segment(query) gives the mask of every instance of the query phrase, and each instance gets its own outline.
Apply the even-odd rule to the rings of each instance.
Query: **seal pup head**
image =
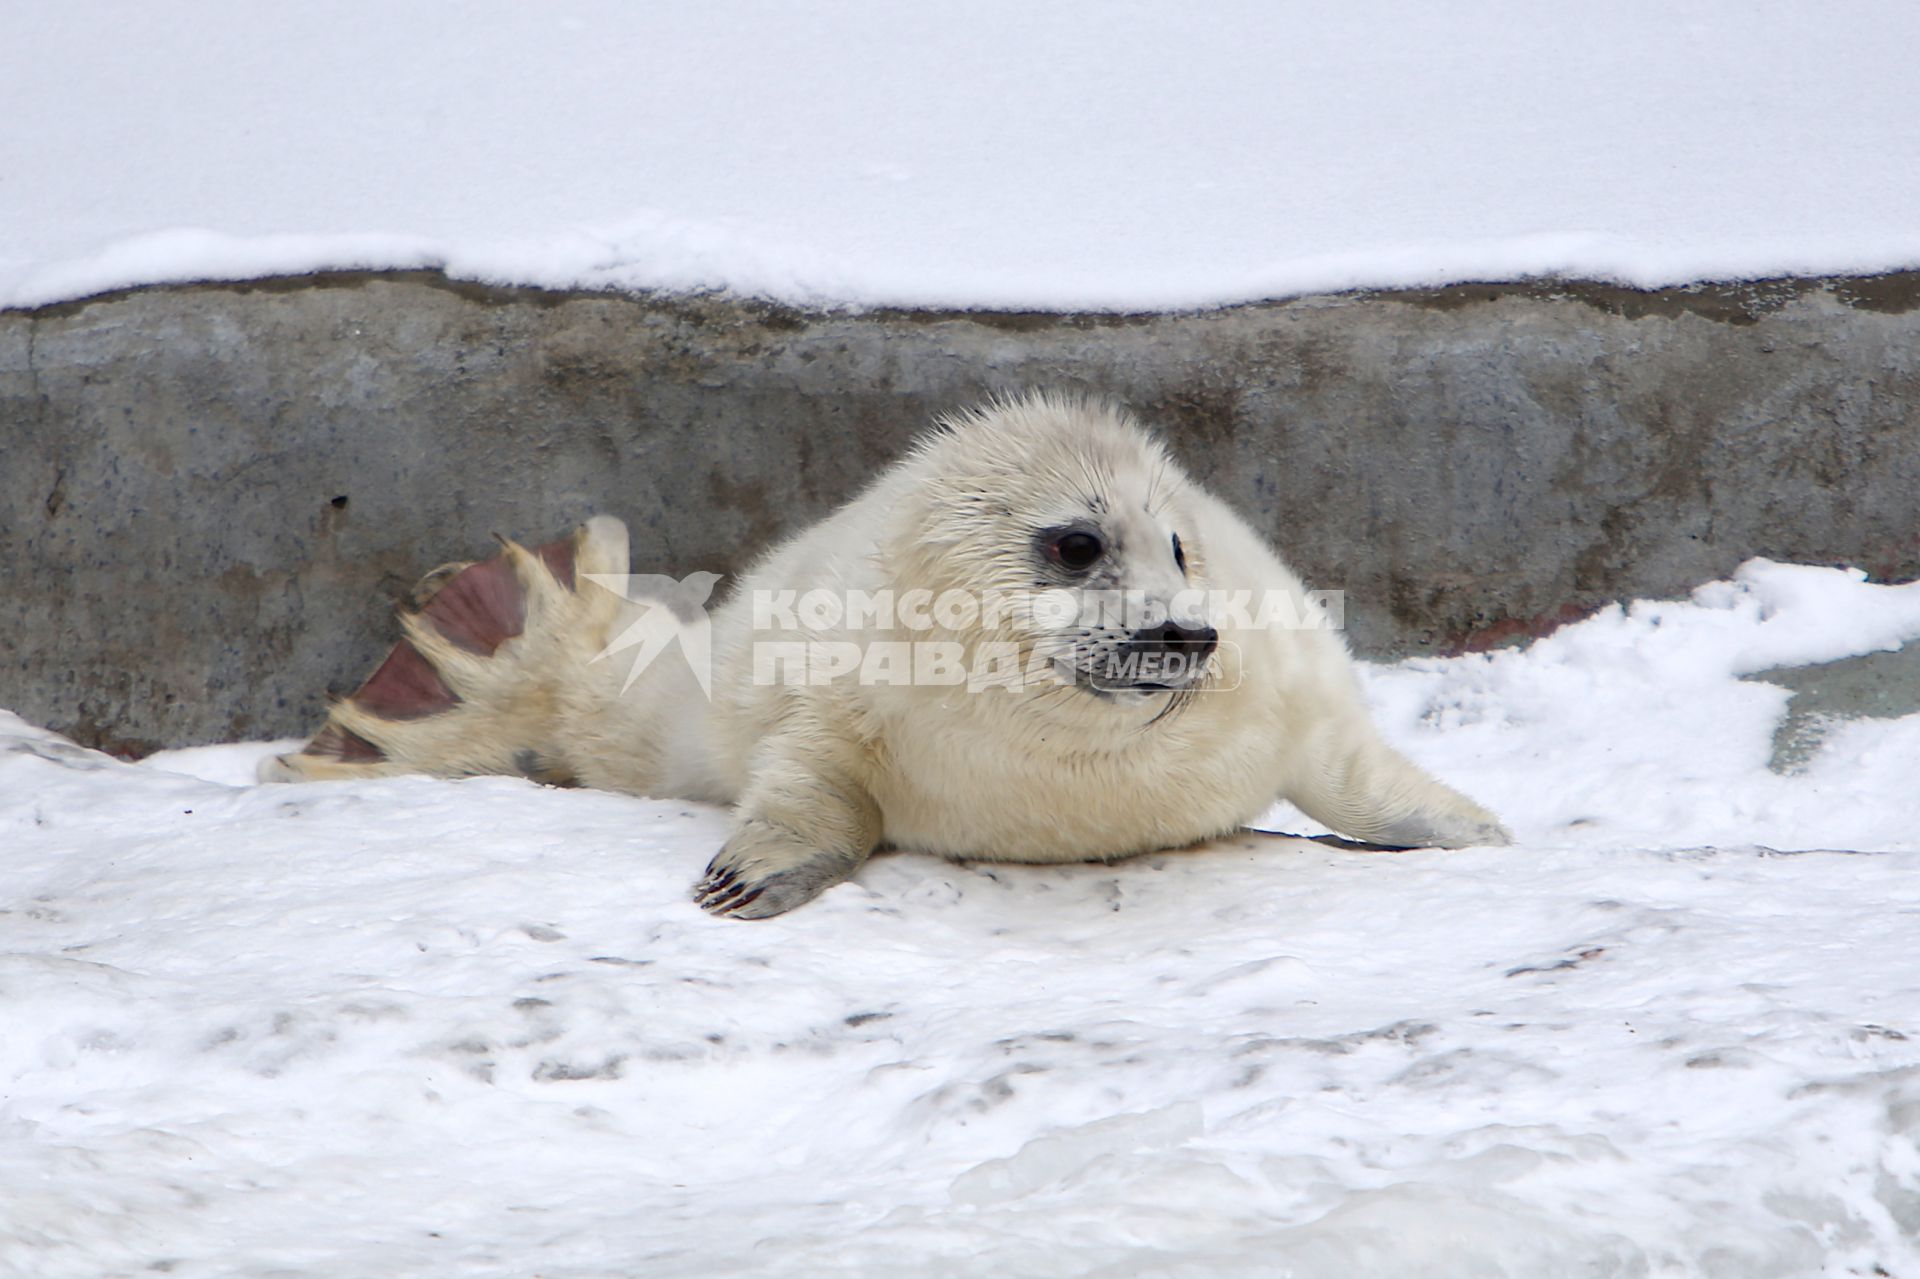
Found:
[[[1158,440],[1117,407],[1089,397],[1039,392],[943,417],[909,456],[886,552],[895,583],[982,600],[978,623],[948,629],[970,654],[986,644],[1013,645],[1019,654],[1024,695],[1037,700],[1143,712],[1151,719],[1167,714],[1207,684],[1218,634],[1205,616],[1207,550],[1189,505],[1191,483]]]

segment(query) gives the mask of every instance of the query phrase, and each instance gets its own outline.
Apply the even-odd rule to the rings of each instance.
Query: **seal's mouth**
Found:
[[[1056,672],[1063,682],[1069,683],[1099,699],[1109,699],[1125,694],[1154,695],[1187,693],[1193,691],[1203,683],[1208,673],[1204,665],[1196,667],[1180,679],[1137,679],[1115,678],[1098,670],[1062,662],[1055,665]]]
[[[1196,681],[1174,684],[1148,681],[1126,682],[1104,682],[1094,681],[1089,684],[1092,691],[1109,694],[1128,693],[1141,693],[1146,694],[1182,691],[1193,686]]]

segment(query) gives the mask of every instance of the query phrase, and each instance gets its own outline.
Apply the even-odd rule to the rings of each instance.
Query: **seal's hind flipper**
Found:
[[[599,516],[579,527],[571,537],[530,550],[503,538],[501,553],[485,561],[443,565],[422,579],[399,614],[405,636],[357,691],[332,705],[326,726],[300,751],[267,759],[260,767],[261,781],[297,781],[426,773],[447,776],[520,772],[549,783],[566,784],[574,773],[556,743],[556,709],[568,673],[598,650],[622,602],[619,593],[594,587],[581,592],[582,575],[627,573],[627,528],[615,518]]]

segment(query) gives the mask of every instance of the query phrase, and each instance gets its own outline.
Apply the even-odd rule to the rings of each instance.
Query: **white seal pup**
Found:
[[[625,526],[598,516],[562,543],[434,572],[422,608],[402,615],[407,638],[302,752],[267,762],[262,776],[285,780],[423,771],[448,775],[519,771],[543,780],[733,804],[737,826],[693,891],[708,912],[751,919],[787,911],[852,875],[877,847],[1015,862],[1103,861],[1194,842],[1240,829],[1282,798],[1345,836],[1395,848],[1508,843],[1496,817],[1426,774],[1384,742],[1368,719],[1345,645],[1300,581],[1237,515],[1183,474],[1158,441],[1121,412],[1097,401],[1035,393],[948,417],[850,503],[755,563],[710,617],[702,610],[711,574],[629,601]],[[624,641],[654,654],[639,670],[616,653]]]

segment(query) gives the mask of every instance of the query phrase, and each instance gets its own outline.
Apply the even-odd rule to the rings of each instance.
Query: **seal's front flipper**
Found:
[[[787,912],[852,876],[862,859],[796,844],[771,832],[743,829],[715,856],[691,892],[696,903],[710,914],[741,919],[763,918]]]
[[[602,515],[581,526],[571,537],[533,549],[503,539],[501,553],[487,561],[445,565],[424,577],[399,616],[405,635],[375,672],[351,695],[333,704],[326,725],[300,751],[263,760],[259,772],[262,781],[300,781],[423,773],[447,776],[524,773],[544,782],[565,783],[573,774],[559,745],[555,711],[560,691],[581,663],[592,658],[623,603],[618,593],[582,584],[587,574],[625,575],[628,561],[627,532],[622,522]]]
[[[1311,817],[1343,835],[1388,848],[1452,848],[1511,845],[1512,837],[1496,816],[1467,797],[1437,781],[1369,731],[1323,747],[1309,776],[1283,796]]]
[[[1491,846],[1506,846],[1513,843],[1512,835],[1498,819],[1456,792],[1449,792],[1460,804],[1468,806],[1473,812],[1439,811],[1416,812],[1389,823],[1369,839],[1389,849],[1439,848],[1444,849]]]
[[[828,762],[834,756],[831,742],[777,739],[765,743],[752,784],[740,802],[737,828],[692,890],[694,901],[708,913],[734,918],[764,918],[793,909],[853,875],[878,843],[882,823],[877,806],[869,795]]]

